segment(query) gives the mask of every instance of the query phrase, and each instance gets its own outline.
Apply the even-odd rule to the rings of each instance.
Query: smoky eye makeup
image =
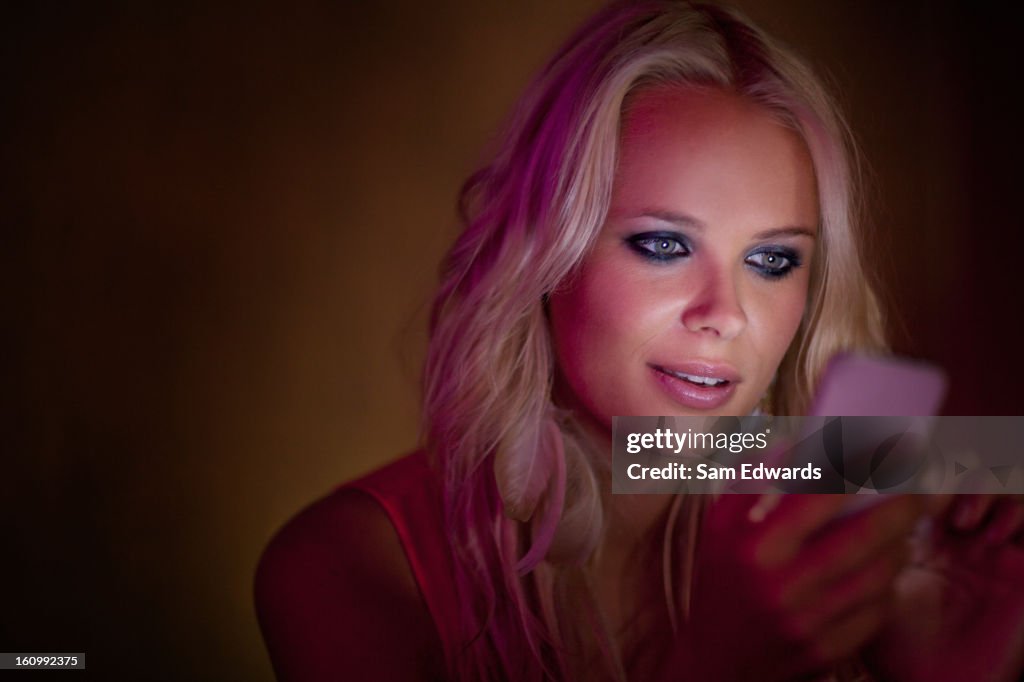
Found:
[[[623,243],[632,251],[647,261],[658,264],[666,263],[690,257],[694,252],[692,241],[682,232],[671,230],[648,230],[635,232],[623,237]],[[803,265],[805,260],[800,249],[784,244],[763,244],[751,250],[743,259],[744,264],[759,276],[767,280],[781,280]]]
[[[670,231],[648,231],[632,234],[623,240],[629,248],[642,257],[653,262],[665,262],[688,256],[692,253],[692,247],[686,236],[678,232]]]
[[[791,247],[779,245],[768,245],[759,248],[748,254],[744,262],[763,278],[777,280],[785,277],[803,265],[803,258],[798,250]]]

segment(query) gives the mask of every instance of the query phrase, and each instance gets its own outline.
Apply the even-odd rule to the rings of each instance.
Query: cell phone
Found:
[[[946,393],[947,381],[945,372],[937,366],[924,362],[894,357],[876,357],[847,353],[835,356],[829,363],[820,381],[808,415],[812,417],[866,416],[889,417],[923,417],[913,421],[909,428],[922,438],[929,438],[932,419],[922,418],[937,415]],[[883,495],[852,495],[837,516],[844,517],[870,507],[884,499]]]
[[[945,372],[937,366],[920,361],[891,357],[880,357],[843,353],[832,357],[819,383],[808,416],[936,416],[946,393],[947,381]]]

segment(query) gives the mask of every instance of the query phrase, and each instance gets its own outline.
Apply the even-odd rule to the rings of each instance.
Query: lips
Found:
[[[711,410],[722,406],[731,398],[740,379],[738,373],[728,365],[703,361],[692,361],[684,363],[668,365],[650,365],[654,379],[665,393],[676,402],[687,408],[702,410]]]

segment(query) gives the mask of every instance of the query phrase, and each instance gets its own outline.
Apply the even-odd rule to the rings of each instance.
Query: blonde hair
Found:
[[[822,221],[807,311],[792,346],[782,362],[769,401],[775,414],[802,414],[824,364],[839,350],[884,348],[881,313],[862,266],[852,142],[838,109],[808,66],[731,9],[667,0],[612,3],[582,26],[533,81],[517,107],[492,161],[469,178],[459,200],[465,228],[446,258],[431,320],[431,336],[424,376],[424,439],[442,474],[466,644],[452,672],[473,679],[533,679],[569,677],[573,664],[566,652],[590,644],[600,648],[613,675],[625,677],[617,651],[601,625],[601,611],[590,609],[593,627],[584,633],[568,610],[586,586],[586,566],[604,530],[601,484],[607,457],[589,457],[571,417],[551,401],[555,362],[543,300],[579,266],[603,225],[610,200],[623,107],[630,95],[652,85],[671,84],[725,88],[764,107],[803,136],[814,163]]]

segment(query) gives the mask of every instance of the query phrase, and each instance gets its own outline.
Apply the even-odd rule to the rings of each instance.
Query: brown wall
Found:
[[[200,3],[132,3],[107,7],[36,3],[0,22],[2,201],[5,313],[4,479],[0,479],[0,535],[4,540],[0,651],[86,651],[91,670],[123,676],[147,667],[151,679],[271,679],[251,607],[251,574],[262,545],[290,514],[334,485],[410,449],[416,434],[416,378],[423,348],[425,310],[440,256],[454,234],[454,193],[531,73],[596,2],[401,2],[308,4],[301,8],[264,4],[241,13]],[[1018,174],[1019,112],[1010,110],[1009,20],[967,15],[943,2],[750,2],[741,5],[833,75],[874,172],[875,258],[892,284],[901,329],[897,348],[945,364],[954,379],[948,413],[1021,414],[1022,365],[1013,342],[1020,297],[1021,221],[1010,202]]]

